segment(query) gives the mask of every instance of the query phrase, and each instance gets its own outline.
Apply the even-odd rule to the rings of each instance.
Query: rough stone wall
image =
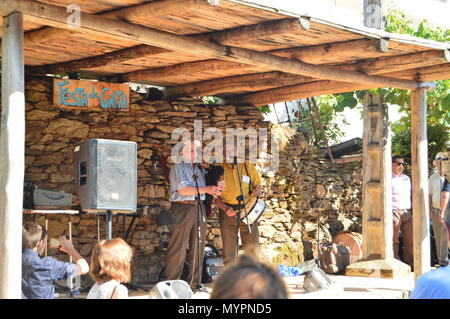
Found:
[[[167,174],[170,165],[167,161],[172,147],[176,142],[170,139],[173,128],[184,127],[193,130],[194,120],[202,120],[203,127],[216,127],[223,130],[227,127],[269,127],[255,107],[213,106],[204,105],[198,100],[183,100],[172,102],[143,100],[139,94],[130,92],[130,112],[62,110],[52,105],[52,80],[47,78],[31,78],[26,80],[26,167],[25,180],[37,183],[39,187],[66,191],[74,194],[73,207],[77,207],[78,203],[73,172],[73,151],[75,146],[85,139],[99,138],[134,141],[138,143],[138,206],[158,204],[162,209],[169,210]],[[339,164],[333,165],[305,143],[301,135],[296,135],[280,153],[280,168],[276,175],[264,176],[268,209],[260,223],[261,241],[263,249],[263,259],[275,264],[294,264],[311,258],[316,240],[317,213],[321,207],[321,238],[325,240],[340,230],[360,230],[360,163]],[[149,214],[137,219],[128,239],[129,243],[135,248],[134,271],[134,281],[157,281],[159,272],[164,264],[163,234],[167,228],[156,224],[157,211],[150,210]],[[98,223],[101,239],[105,237],[105,219],[88,213],[72,217],[73,241],[83,256],[89,258],[93,244],[97,241]],[[53,237],[63,234],[68,235],[67,217],[62,215],[49,218],[49,236]],[[207,241],[221,250],[222,245],[216,216],[212,216],[208,224]],[[132,218],[126,217],[124,226],[122,216],[116,215],[113,221],[113,236],[122,236]],[[152,153],[161,157],[158,163],[151,162]],[[43,217],[37,217],[38,222],[44,222]]]

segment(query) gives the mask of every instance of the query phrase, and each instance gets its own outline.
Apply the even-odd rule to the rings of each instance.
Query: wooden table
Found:
[[[23,209],[23,213],[36,216],[36,214],[44,215],[45,219],[45,227],[48,232],[48,216],[51,215],[56,215],[61,214],[66,215],[68,216],[69,234],[69,240],[72,240],[72,223],[71,216],[79,214],[79,210],[50,210],[30,209]],[[47,256],[47,246],[49,245],[46,245],[45,250],[45,256]]]

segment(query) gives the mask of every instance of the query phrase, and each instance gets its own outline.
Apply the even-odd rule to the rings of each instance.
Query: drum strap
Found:
[[[252,193],[251,186],[252,185],[251,182],[251,176],[248,171],[248,169],[245,162],[244,161],[244,165],[246,173],[250,180],[249,185],[249,195],[253,194]]]

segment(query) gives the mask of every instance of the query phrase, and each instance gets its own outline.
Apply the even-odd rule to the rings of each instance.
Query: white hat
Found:
[[[443,154],[444,153],[440,152],[436,154],[435,160],[441,160],[443,158]]]

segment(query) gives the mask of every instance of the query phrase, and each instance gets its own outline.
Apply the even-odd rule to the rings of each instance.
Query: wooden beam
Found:
[[[371,58],[379,56],[382,53],[388,52],[388,41],[383,39],[359,39],[357,40],[353,40],[305,47],[285,49],[282,49],[270,52],[275,55],[298,60],[303,62],[315,64],[347,62],[357,59]]]
[[[155,1],[114,10],[100,15],[103,17],[117,19],[134,23],[138,23],[146,20],[152,17],[166,16],[203,8],[211,8],[211,6],[218,6],[221,0],[165,0],[161,1]]]
[[[309,29],[309,20],[303,17],[301,18],[287,19],[265,22],[253,25],[239,27],[237,28],[205,34],[198,37],[198,38],[203,40],[214,41],[221,44],[228,45],[239,46],[243,43],[260,39],[263,39],[272,36],[296,32],[301,32]]]
[[[123,82],[130,82],[149,81],[153,78],[155,79],[163,77],[165,78],[182,74],[196,73],[213,72],[241,68],[247,68],[251,67],[250,65],[228,61],[216,60],[205,60],[203,61],[189,62],[168,66],[138,71],[129,72],[129,73],[122,74],[122,78]]]
[[[380,40],[372,39],[362,39],[330,44],[279,50],[269,52],[275,55],[292,59],[296,59],[301,56],[301,60],[305,62],[317,64],[327,60],[333,62],[342,62],[342,58],[348,57],[351,54],[355,55],[366,54],[363,56],[373,56],[374,53],[379,53],[378,46]],[[147,55],[146,45],[140,45],[128,48],[97,56],[59,63],[30,68],[33,73],[60,73],[92,68],[106,65],[110,63],[119,63],[132,59],[166,52],[170,52],[170,50],[160,48],[159,50],[149,46]],[[176,72],[209,72],[216,70],[220,70],[238,68],[251,68],[251,66],[246,64],[238,63],[233,64],[227,61],[217,60],[209,60],[205,61],[191,62],[185,65],[181,64],[176,65],[137,71],[124,74],[124,81],[148,81],[149,78],[154,77],[175,75]],[[46,28],[37,32],[43,32],[43,35],[37,35],[35,31],[30,32],[25,35],[28,40],[33,42],[37,42],[41,39],[49,40],[45,38],[47,33],[60,36],[61,29],[50,28]],[[191,36],[194,38],[205,39],[209,39],[210,35],[203,35]],[[216,34],[218,37],[223,32],[229,31],[221,31]],[[258,29],[259,24],[250,27]],[[257,35],[253,34],[251,39],[255,39]],[[67,32],[74,33],[63,29],[63,32]],[[287,20],[280,20],[283,23]],[[298,22],[298,18],[293,20]]]
[[[373,88],[373,85],[351,83],[325,80],[327,81],[318,81],[302,84],[278,88],[259,92],[225,99],[225,103],[231,105],[249,105],[260,106],[279,102],[290,101],[314,96],[318,96],[326,94],[342,93]]]
[[[420,82],[433,81],[439,80],[450,79],[450,62],[445,64],[441,64],[427,67],[417,68],[419,69],[406,70],[397,72],[389,73],[387,76],[398,78],[409,79],[413,79]]]
[[[73,71],[78,71],[82,69],[89,69],[103,66],[109,64],[118,64],[132,59],[169,52],[169,50],[152,46],[144,45],[140,45],[97,56],[75,60],[68,62],[52,64],[35,67],[29,67],[29,72],[37,74],[46,74],[65,73]]]
[[[3,18],[3,37],[1,79],[2,116],[0,132],[0,214],[0,299],[20,299],[22,295],[22,274],[21,270],[22,256],[22,224],[23,190],[25,159],[24,161],[25,145],[25,112],[24,79],[23,30],[23,15],[18,12],[14,12]]]
[[[389,73],[408,69],[412,69],[434,65],[443,64],[450,62],[450,50],[434,50],[430,51],[427,51],[416,53],[376,59],[370,61],[357,63],[348,66],[344,69],[361,71],[369,75],[384,73]]]
[[[254,91],[260,84],[260,91],[276,87],[281,87],[295,85],[304,82],[311,82],[316,80],[311,77],[298,76],[277,72],[268,72],[248,75],[242,75],[211,80],[170,87],[165,90],[165,95],[167,99],[172,99],[184,96],[196,97],[197,96],[212,95],[224,92],[228,93],[237,92]],[[449,57],[448,51],[439,51],[435,50],[399,56],[389,57],[367,62],[362,62],[349,65],[333,66],[333,68],[348,70],[370,70],[370,74],[381,74],[389,77],[396,78],[395,74],[389,71],[398,70],[402,68],[444,63]],[[421,81],[432,81],[427,77],[421,78]],[[151,79],[151,73],[148,73],[147,79]],[[441,73],[436,73],[442,76],[442,68],[440,68]],[[409,79],[413,79],[413,75],[409,75]],[[450,63],[447,71],[450,73]],[[136,79],[133,75],[129,79]],[[190,72],[195,72],[195,69],[191,69]],[[202,63],[198,62],[199,66]],[[169,69],[172,67],[165,67]]]
[[[244,93],[250,91],[260,91],[276,87],[280,87],[293,85],[308,82],[315,81],[314,78],[295,75],[274,71],[275,72],[258,73],[228,77],[212,80],[193,83],[173,87],[169,87],[164,90],[164,94],[165,98],[170,100],[187,96],[194,97],[215,95],[222,96],[226,96],[226,93]]]
[[[322,45],[279,50],[267,52],[274,55],[291,59],[296,59],[300,56],[309,63],[323,63],[324,61],[333,62],[342,62],[342,59],[348,59],[348,56],[354,56],[362,54],[372,57],[375,53],[379,54],[378,46],[379,40],[373,39],[363,39]],[[175,65],[130,72],[123,75],[124,81],[132,81],[134,82],[145,81],[149,82],[152,77],[169,77],[188,72],[211,72],[223,70],[240,69],[249,69],[253,67],[249,64],[235,63],[233,64],[227,61],[217,60],[202,61],[182,63]],[[195,38],[202,38],[204,35],[192,36]]]
[[[411,92],[411,138],[412,184],[412,197],[413,223],[414,271],[415,279],[430,269],[430,248],[429,225],[429,207],[428,184],[428,151],[427,128],[427,114],[426,93],[426,89],[418,89]]]
[[[112,19],[116,19],[134,22],[138,20],[147,19],[154,17],[162,16],[193,10],[204,7],[209,7],[219,5],[220,0],[163,0],[140,4],[124,8],[115,9],[111,11],[97,15],[99,16]],[[69,37],[78,32],[71,30],[63,30],[59,28],[46,27],[41,29],[27,32],[24,39],[25,43],[29,41],[36,43],[48,42],[67,37]],[[107,39],[106,43],[121,45],[123,45],[123,40],[113,37],[109,38],[105,33],[102,37]],[[87,33],[86,36],[94,40],[98,40],[99,39],[98,35],[94,35]],[[128,40],[132,42],[139,43],[137,40]]]
[[[138,41],[144,44],[152,45],[176,51],[214,58],[266,67],[283,72],[330,80],[369,84],[375,86],[384,86],[405,89],[414,89],[419,86],[415,81],[394,79],[378,76],[370,76],[357,72],[332,69],[326,67],[313,65],[251,50],[221,45],[169,33],[142,26],[101,17],[86,13],[81,13],[81,26],[75,30],[83,34],[106,35],[127,41],[131,40]],[[0,4],[0,11],[3,15],[17,10],[27,15],[27,20],[33,22],[65,29],[70,27],[66,22],[66,14],[65,9],[60,7],[28,0],[2,0]]]

